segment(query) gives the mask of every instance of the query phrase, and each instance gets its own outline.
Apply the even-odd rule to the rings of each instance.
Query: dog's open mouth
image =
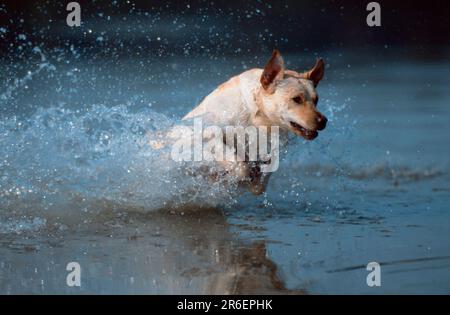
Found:
[[[291,121],[290,123],[295,132],[300,135],[307,140],[311,140],[315,139],[318,135],[318,132],[315,130],[309,130],[296,123]]]

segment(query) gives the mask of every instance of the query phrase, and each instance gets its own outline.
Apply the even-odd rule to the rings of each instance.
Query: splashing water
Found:
[[[5,101],[9,99],[15,91],[24,87],[28,82],[32,81],[34,77],[39,75],[40,72],[44,70],[51,71],[55,71],[56,67],[47,61],[47,58],[40,48],[36,46],[32,50],[33,53],[38,55],[40,59],[40,62],[37,67],[34,71],[27,71],[26,75],[21,78],[16,78],[9,84],[4,92],[0,94],[0,100]]]
[[[183,60],[150,62],[152,73],[142,72],[143,60],[81,60],[72,46],[66,49],[37,48],[36,43],[30,43],[20,62],[7,62],[2,64],[7,71],[0,97],[2,111],[5,115],[0,122],[0,232],[34,231],[58,222],[69,226],[71,221],[82,222],[94,221],[103,213],[113,213],[117,210],[153,211],[160,209],[184,211],[189,208],[235,205],[239,198],[238,209],[265,207],[281,211],[293,209],[301,211],[308,208],[333,209],[348,203],[342,191],[350,189],[360,191],[366,185],[380,181],[380,188],[387,182],[394,185],[439,177],[447,171],[439,165],[418,164],[416,160],[402,160],[402,154],[379,155],[387,146],[385,138],[375,139],[370,150],[364,150],[365,140],[387,129],[374,130],[364,127],[368,120],[364,110],[356,111],[354,91],[335,82],[324,82],[320,88],[320,110],[329,118],[329,125],[317,140],[308,143],[292,136],[291,146],[281,154],[280,169],[271,178],[267,193],[261,198],[240,196],[236,183],[230,178],[212,181],[195,171],[202,167],[201,163],[176,163],[169,158],[168,148],[155,150],[148,143],[148,133],[166,130],[175,124],[180,124],[179,119],[159,113],[163,112],[176,117],[180,111],[187,113],[212,86],[200,88],[209,80],[217,80],[216,69],[223,70],[227,66],[217,61],[212,63],[210,76],[193,72],[192,59],[181,83],[172,78],[173,70],[167,71],[166,66],[171,63],[183,65]],[[239,68],[220,75],[220,80],[243,70]],[[151,110],[147,105],[150,99],[154,105]],[[360,99],[358,103],[366,103],[367,99]],[[176,97],[168,98],[176,90]],[[151,73],[158,74],[150,80]],[[290,60],[300,59],[291,55]]]
[[[165,116],[150,110],[143,110],[132,114],[125,106],[107,107],[98,105],[84,110],[71,110],[60,107],[37,110],[29,119],[20,120],[15,117],[0,121],[0,198],[1,216],[55,215],[61,217],[72,214],[67,208],[80,212],[93,213],[98,201],[106,202],[116,206],[137,207],[148,211],[167,207],[174,208],[194,204],[205,206],[214,206],[220,203],[231,202],[235,193],[235,186],[221,182],[210,183],[204,176],[196,175],[192,169],[200,165],[183,165],[171,160],[166,149],[157,150],[148,145],[148,132],[166,130],[174,123]],[[30,226],[35,227],[44,221],[31,220]],[[8,222],[4,229],[12,229]]]

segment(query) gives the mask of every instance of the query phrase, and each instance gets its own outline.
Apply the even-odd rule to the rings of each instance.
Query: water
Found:
[[[449,133],[449,64],[447,60],[430,61],[407,59],[399,61],[379,53],[365,52],[373,61],[365,64],[348,51],[331,51],[323,54],[327,61],[326,78],[319,86],[320,109],[330,119],[327,129],[313,142],[294,139],[269,184],[266,194],[258,197],[239,191],[232,182],[210,182],[201,176],[191,176],[193,165],[180,165],[166,158],[167,152],[153,149],[147,144],[149,134],[170,128],[211,90],[230,76],[263,63],[266,55],[202,59],[191,57],[86,58],[72,48],[51,50],[36,46],[27,48],[20,62],[1,63],[0,109],[0,293],[189,293],[266,293],[279,292],[308,293],[450,293],[450,240]],[[382,287],[371,288],[366,285],[366,265],[373,260],[382,264]],[[66,286],[66,264],[73,260],[82,266],[82,287],[74,288]],[[289,68],[300,69],[310,65],[314,57],[308,54],[285,55]]]

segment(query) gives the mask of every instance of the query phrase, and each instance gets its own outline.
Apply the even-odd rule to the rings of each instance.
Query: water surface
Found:
[[[267,194],[257,197],[238,191],[234,185],[220,181],[212,184],[203,178],[186,175],[186,166],[165,159],[146,144],[146,133],[168,129],[216,86],[231,76],[253,66],[261,66],[267,56],[224,58],[205,60],[187,56],[174,58],[87,59],[73,51],[70,57],[63,51],[46,51],[44,47],[33,47],[26,62],[1,63],[0,112],[0,293],[76,294],[81,293],[244,293],[450,293],[450,197],[448,157],[450,153],[449,63],[445,60],[421,60],[392,58],[396,51],[370,53],[371,63],[358,62],[358,54],[342,51],[323,52],[328,65],[325,80],[319,85],[320,109],[330,120],[327,128],[313,143],[294,138],[269,185]],[[82,285],[77,289],[65,284],[67,262],[78,261],[82,268]],[[366,265],[373,261],[382,264],[382,287],[371,288],[366,285]],[[309,54],[285,55],[289,69],[303,69],[311,65],[315,57]]]

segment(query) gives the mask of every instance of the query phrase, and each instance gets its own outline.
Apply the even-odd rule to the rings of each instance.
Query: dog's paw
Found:
[[[255,184],[251,183],[249,186],[249,188],[250,192],[254,195],[260,195],[264,193],[265,191],[265,185],[261,184],[262,183]]]

